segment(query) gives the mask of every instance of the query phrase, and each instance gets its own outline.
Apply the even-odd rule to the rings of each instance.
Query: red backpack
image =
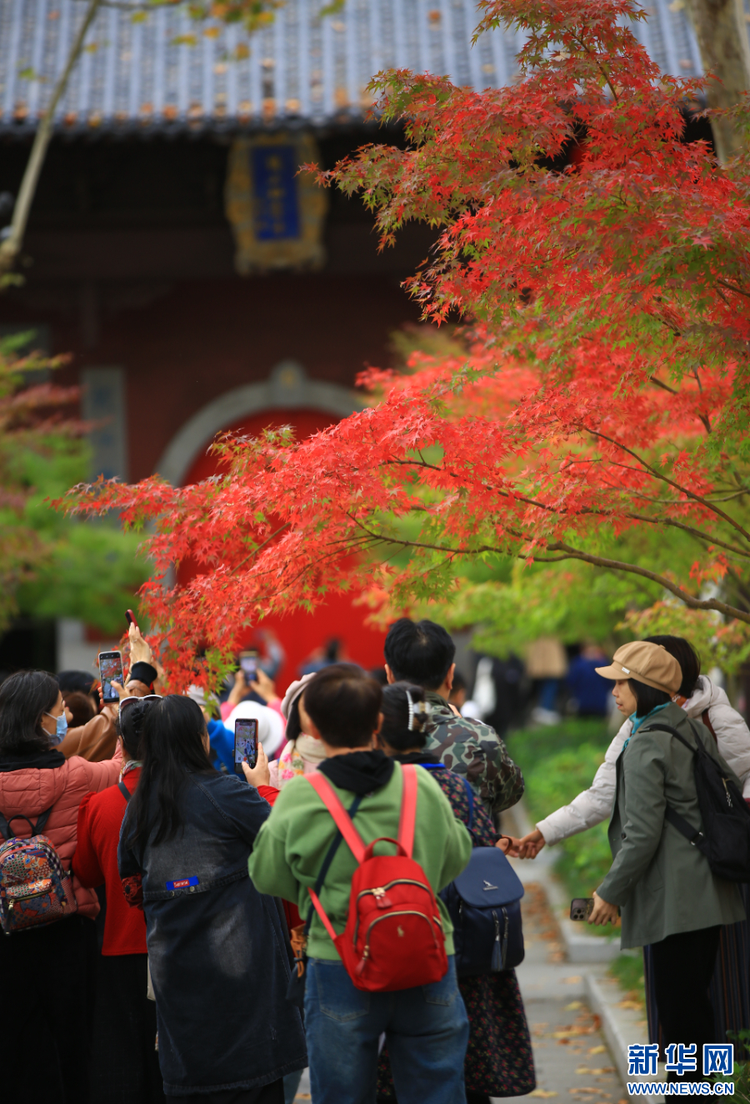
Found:
[[[366,846],[335,792],[325,777],[317,772],[307,778],[326,806],[359,865],[352,879],[348,917],[345,931],[338,937],[315,892],[310,890],[313,905],[333,942],[355,987],[366,991],[397,991],[436,982],[446,974],[448,967],[441,916],[435,896],[421,866],[412,859],[417,799],[417,767],[405,764],[402,768],[403,788],[398,840],[381,836]],[[397,855],[374,856],[374,846],[381,841],[393,843],[397,848]]]

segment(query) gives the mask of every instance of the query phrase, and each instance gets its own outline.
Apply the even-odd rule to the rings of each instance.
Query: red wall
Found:
[[[50,318],[56,352],[73,351],[73,361],[59,380],[76,383],[81,367],[121,366],[126,370],[129,443],[129,478],[134,481],[150,475],[169,441],[192,415],[221,394],[243,384],[267,379],[274,367],[285,358],[299,361],[309,377],[351,387],[364,366],[388,364],[390,334],[405,322],[417,319],[417,312],[394,276],[340,275],[320,274],[289,274],[243,279],[189,281],[168,287],[138,288],[102,291],[100,337],[93,347],[81,350],[79,328],[69,314]],[[24,311],[28,319],[39,321],[41,312]]]
[[[295,611],[283,617],[271,617],[262,622],[261,629],[271,629],[280,640],[286,653],[286,662],[279,675],[277,688],[281,691],[298,675],[298,668],[314,650],[334,636],[342,641],[348,658],[367,668],[382,666],[384,633],[364,625],[367,609],[355,606],[351,593],[331,597],[313,613]],[[321,412],[305,410],[270,410],[225,427],[251,436],[270,426],[294,425],[300,438],[313,434],[338,420]],[[204,479],[218,471],[216,457],[204,454],[193,463],[184,482],[188,484]],[[248,630],[246,645],[256,642],[256,630]]]

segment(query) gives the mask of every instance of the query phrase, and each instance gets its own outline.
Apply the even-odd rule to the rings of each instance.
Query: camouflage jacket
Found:
[[[446,701],[436,693],[428,691],[426,696],[431,708],[431,719],[425,750],[439,755],[445,766],[468,780],[488,811],[498,813],[515,805],[523,795],[525,786],[521,770],[510,758],[503,740],[490,726],[479,720],[454,714]]]

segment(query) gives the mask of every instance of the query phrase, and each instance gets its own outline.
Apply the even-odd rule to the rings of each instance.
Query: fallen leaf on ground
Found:
[[[574,976],[570,976],[563,979],[563,984],[576,984],[581,982],[581,975],[575,975]]]
[[[639,1010],[642,1006],[642,1002],[637,1000],[625,1000],[618,1002],[618,1007],[625,1009]]]
[[[559,1094],[555,1091],[551,1091],[539,1089],[535,1089],[528,1095],[535,1097],[548,1098],[553,1097]]]
[[[576,1074],[584,1074],[597,1075],[615,1072],[615,1067],[589,1068],[591,1067],[581,1066],[576,1069]]]
[[[611,1096],[610,1094],[604,1093],[598,1088],[588,1087],[577,1087],[569,1090],[571,1095],[595,1095],[605,1097]]]
[[[587,1052],[592,1055],[597,1054],[606,1053],[606,1045],[599,1045],[588,1049],[590,1050]]]
[[[582,1001],[573,1001],[564,1007],[564,1010],[568,1011],[569,1010],[577,1010],[583,1007]]]

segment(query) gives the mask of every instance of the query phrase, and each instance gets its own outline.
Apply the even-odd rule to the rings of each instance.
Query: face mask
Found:
[[[62,714],[54,719],[56,723],[56,730],[55,734],[49,736],[52,746],[56,746],[61,743],[67,733],[68,727],[67,719],[64,710]],[[46,713],[46,715],[52,717],[51,713]]]

